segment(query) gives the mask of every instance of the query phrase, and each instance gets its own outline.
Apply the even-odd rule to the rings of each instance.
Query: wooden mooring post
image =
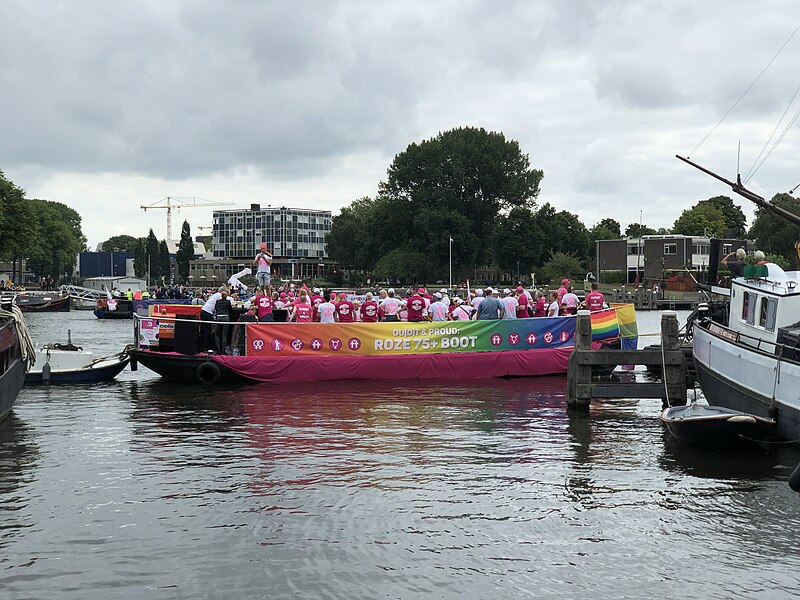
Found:
[[[663,311],[661,323],[661,348],[648,348],[640,350],[591,349],[591,319],[589,311],[581,310],[577,315],[575,349],[569,358],[567,379],[567,402],[570,409],[588,411],[592,398],[660,398],[664,406],[686,404],[686,361],[680,346],[677,316],[674,311]],[[609,382],[592,380],[592,366],[610,367],[621,364],[659,366],[661,370],[661,382]]]

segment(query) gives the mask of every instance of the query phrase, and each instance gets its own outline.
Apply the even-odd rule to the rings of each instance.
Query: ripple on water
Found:
[[[563,378],[478,382],[358,382],[214,389],[170,384],[142,369],[106,386],[25,389],[12,417],[0,426],[0,587],[12,597],[314,598],[389,597],[598,597],[633,598],[680,595],[687,598],[790,597],[795,590],[797,499],[785,485],[786,465],[798,458],[702,456],[673,445],[657,420],[660,407],[651,401],[598,402],[587,416],[566,413]],[[73,338],[114,352],[130,340],[130,324],[102,323],[75,313],[68,316]],[[56,334],[58,319],[40,319],[32,327],[37,335]]]

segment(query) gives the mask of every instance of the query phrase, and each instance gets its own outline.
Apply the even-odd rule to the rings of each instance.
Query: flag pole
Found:
[[[452,293],[452,246],[453,240],[451,236],[449,236],[449,293]]]

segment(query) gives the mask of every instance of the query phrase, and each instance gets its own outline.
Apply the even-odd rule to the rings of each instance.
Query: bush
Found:
[[[625,284],[627,280],[626,272],[619,270],[604,270],[600,272],[599,282],[605,284]]]

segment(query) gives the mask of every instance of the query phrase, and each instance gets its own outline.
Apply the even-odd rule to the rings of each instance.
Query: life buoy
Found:
[[[196,372],[196,376],[201,383],[208,384],[216,384],[221,378],[221,371],[218,365],[212,361],[205,361],[198,366]]]

